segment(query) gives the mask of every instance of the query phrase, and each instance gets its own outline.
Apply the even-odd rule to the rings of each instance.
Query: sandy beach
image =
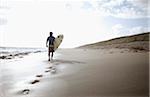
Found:
[[[30,54],[22,58],[0,64],[1,68],[0,85],[0,97],[122,97],[148,97],[149,93],[149,52],[140,51],[134,52],[128,49],[59,49],[55,54],[54,59],[50,62],[47,61],[47,52],[36,53]]]

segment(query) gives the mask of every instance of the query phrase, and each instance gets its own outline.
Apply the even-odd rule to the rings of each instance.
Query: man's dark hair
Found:
[[[50,32],[50,36],[54,35],[53,34],[53,32]]]

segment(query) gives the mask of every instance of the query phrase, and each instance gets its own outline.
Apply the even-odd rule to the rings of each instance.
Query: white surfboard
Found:
[[[59,35],[55,38],[54,45],[54,51],[59,47],[62,42],[63,38],[63,37],[62,33],[61,35]]]

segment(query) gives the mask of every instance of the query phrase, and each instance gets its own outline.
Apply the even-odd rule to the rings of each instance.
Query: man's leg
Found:
[[[52,60],[53,58],[53,53],[52,51],[51,58]]]
[[[51,57],[53,60],[54,49],[54,45],[52,48],[52,53]]]
[[[48,61],[50,61],[50,49],[49,47],[48,53],[48,57],[49,57]]]

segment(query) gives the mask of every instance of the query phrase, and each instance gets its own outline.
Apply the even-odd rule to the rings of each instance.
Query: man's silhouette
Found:
[[[48,57],[49,57],[48,61],[49,61],[51,60],[49,59],[53,59],[54,47],[54,45],[55,37],[54,37],[52,32],[50,32],[50,36],[48,37],[46,42],[46,47],[48,47]],[[51,58],[50,57],[50,53],[52,53],[51,56]],[[47,44],[48,42],[49,44],[48,46]]]

